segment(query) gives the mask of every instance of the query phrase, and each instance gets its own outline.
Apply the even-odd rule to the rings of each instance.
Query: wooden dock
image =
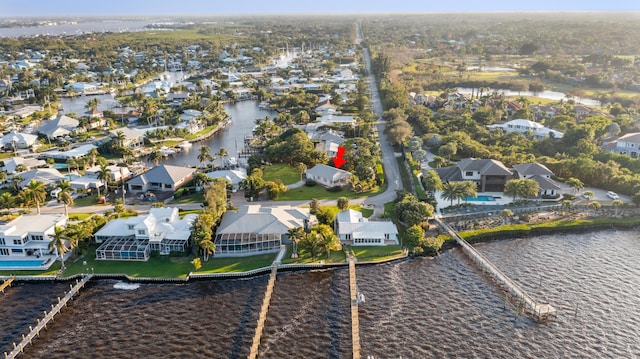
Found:
[[[272,268],[261,310],[253,340],[250,353],[248,357],[249,359],[253,359],[257,358],[259,347],[267,316],[271,299],[275,285],[277,274],[277,265],[274,264]]]
[[[4,290],[10,286],[15,279],[15,277],[11,277],[7,279],[0,285],[0,293],[4,293]]]
[[[51,311],[48,312],[44,311],[44,317],[42,320],[38,320],[36,327],[30,327],[30,332],[26,335],[22,334],[22,340],[19,344],[13,343],[14,349],[9,353],[4,352],[4,357],[13,359],[23,352],[26,347],[36,338],[43,329],[45,329],[48,323],[54,320],[54,318],[67,304],[84,286],[92,277],[92,275],[87,275],[79,281],[77,280],[75,284],[70,286],[70,289],[62,299],[58,296],[58,303],[54,306],[53,304]]]
[[[537,321],[544,321],[556,316],[557,312],[553,306],[547,303],[538,303],[532,298],[514,282],[487,259],[483,256],[472,246],[448,225],[438,218],[435,218],[439,225],[455,238],[457,243],[461,246],[465,253],[471,258],[473,262],[486,272],[491,275],[494,280],[516,301],[519,309],[522,308],[524,312],[532,317]]]
[[[352,329],[352,359],[361,359],[360,348],[359,321],[358,305],[359,303],[357,284],[356,278],[355,261],[353,257],[348,258],[349,266],[349,275],[350,291],[351,307]]]

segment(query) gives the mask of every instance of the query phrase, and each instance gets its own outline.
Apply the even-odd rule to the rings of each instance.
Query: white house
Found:
[[[279,251],[283,241],[288,241],[287,232],[290,228],[300,227],[307,229],[316,222],[315,217],[310,215],[309,209],[289,206],[265,207],[258,205],[249,205],[241,207],[238,211],[229,211],[224,214],[215,236],[216,256],[245,256]]]
[[[123,141],[123,146],[131,149],[136,149],[144,146],[144,132],[134,128],[123,127],[110,131],[111,137],[114,138],[118,137],[120,132],[124,136]]]
[[[0,145],[5,148],[16,149],[24,149],[31,148],[37,141],[37,136],[35,135],[23,133],[14,132],[10,132],[2,137],[0,140]]]
[[[214,171],[206,173],[207,177],[214,179],[218,178],[222,178],[230,182],[235,191],[239,189],[239,184],[246,179],[247,175],[245,167],[232,170],[226,170]]]
[[[375,221],[369,222],[368,219],[363,217],[361,212],[350,209],[348,209],[338,213],[335,219],[335,230],[337,235],[342,243],[349,244],[355,246],[378,246],[398,244],[398,231],[394,223],[390,221]]]
[[[40,215],[23,215],[6,224],[0,225],[0,270],[15,269],[47,269],[54,261],[57,255],[49,250],[49,246],[55,232],[55,227],[65,227],[67,223],[67,216],[60,214],[42,214]],[[3,260],[10,260],[14,263],[2,266]],[[18,265],[13,261],[24,261]]]
[[[622,136],[613,142],[613,146],[610,151],[615,153],[622,154],[626,155],[632,158],[638,158],[640,153],[640,132],[636,132],[634,133],[629,133]]]
[[[546,127],[539,123],[533,121],[522,119],[515,119],[502,124],[495,124],[487,126],[490,130],[501,129],[506,132],[513,132],[524,133],[531,131],[534,138],[538,140],[551,136],[555,138],[562,138],[564,134],[563,133]]]
[[[79,121],[73,118],[63,115],[61,115],[54,119],[41,122],[38,132],[45,135],[50,139],[54,139],[58,137],[63,137],[69,135],[72,131],[78,131]]]
[[[1,161],[4,165],[0,169],[8,174],[12,174],[16,173],[16,167],[21,164],[22,164],[29,170],[46,165],[46,162],[44,160],[40,160],[36,158],[10,157]]]
[[[178,208],[151,208],[148,215],[131,217],[124,219],[114,219],[109,222],[94,235],[96,243],[101,244],[96,251],[96,260],[141,260],[146,261],[149,257],[151,251],[157,251],[164,256],[174,252],[185,252],[189,245],[189,239],[191,235],[191,229],[197,215],[188,213],[184,218],[180,218]]]
[[[326,165],[322,164],[317,164],[313,168],[306,170],[306,176],[307,178],[327,187],[341,186],[345,186],[349,184],[349,179],[352,175],[350,172]]]
[[[551,177],[553,176],[553,172],[543,165],[538,163],[528,163],[524,164],[518,164],[513,166],[515,176],[524,179],[533,179],[538,183],[540,195],[544,197],[557,197],[559,200],[559,192],[561,188]]]

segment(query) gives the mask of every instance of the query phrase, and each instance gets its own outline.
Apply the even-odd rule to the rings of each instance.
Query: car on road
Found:
[[[616,194],[616,193],[612,191],[608,191],[607,193],[607,197],[608,197],[613,200],[617,200],[620,199],[619,195]]]

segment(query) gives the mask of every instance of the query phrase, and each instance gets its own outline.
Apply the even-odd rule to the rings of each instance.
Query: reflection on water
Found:
[[[422,258],[372,266],[357,266],[358,286],[368,300],[359,306],[362,354],[382,358],[640,358],[640,307],[636,305],[640,284],[640,247],[637,240],[638,232],[608,231],[573,235],[554,235],[479,244],[477,248],[533,297],[548,301],[558,309],[557,320],[539,324],[525,316],[517,315],[512,305],[505,303],[503,293],[457,249],[447,251],[435,258]],[[247,358],[268,278],[266,275],[245,280],[204,281],[181,284],[143,284],[136,290],[117,289],[111,280],[92,281],[24,356],[30,358],[111,358],[134,357],[182,358],[186,357]],[[279,273],[261,344],[260,358],[351,358],[351,348],[348,271],[342,268],[335,270]],[[68,287],[64,284],[19,283],[0,297],[0,350],[8,350],[11,345],[56,297]]]

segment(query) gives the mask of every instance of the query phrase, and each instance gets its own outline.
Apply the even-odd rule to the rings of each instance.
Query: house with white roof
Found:
[[[31,180],[43,182],[45,186],[52,186],[58,183],[59,181],[69,179],[61,174],[57,169],[53,168],[38,168],[29,171],[23,172],[18,175],[22,178],[21,182],[18,184],[20,188],[24,188],[29,184]]]
[[[47,269],[54,261],[57,255],[49,250],[49,246],[55,232],[55,227],[66,227],[67,221],[67,216],[60,214],[41,214],[39,215],[23,215],[6,224],[0,225],[0,270],[15,269]],[[2,266],[2,260],[23,260],[25,265],[15,266]]]
[[[301,227],[307,229],[316,223],[315,216],[311,216],[309,208],[301,208],[289,206],[265,207],[258,205],[246,205],[235,211],[229,211],[224,214],[221,222],[216,231],[214,243],[216,247],[215,256],[246,256],[279,251],[282,244],[289,242],[287,231],[292,228]]]
[[[234,190],[238,190],[240,183],[246,179],[247,175],[246,169],[241,167],[237,169],[231,170],[226,170],[214,171],[206,173],[207,177],[214,179],[221,178],[227,180],[232,185]]]
[[[131,193],[137,193],[155,190],[155,191],[170,192],[175,191],[182,186],[191,180],[195,174],[196,169],[194,168],[166,165],[161,165],[153,168],[148,171],[137,176],[126,182],[128,189]]]
[[[353,126],[357,123],[354,117],[350,115],[343,115],[327,114],[329,115],[324,115],[316,119],[324,125],[330,126],[333,125],[349,125]]]
[[[0,140],[0,145],[6,149],[27,149],[32,147],[37,141],[37,136],[35,135],[17,132],[10,132],[2,137]]]
[[[349,184],[349,179],[352,175],[350,172],[326,165],[322,164],[316,164],[313,168],[306,170],[306,178],[314,181],[326,187],[345,186]]]
[[[79,146],[66,151],[62,151],[60,150],[45,152],[41,154],[42,157],[53,158],[55,159],[66,160],[71,158],[76,159],[86,156],[94,149],[98,148],[93,144],[85,144],[80,146]]]
[[[21,164],[25,166],[29,170],[46,165],[46,161],[35,158],[12,157],[2,160],[3,165],[0,169],[8,174],[12,174],[16,173],[16,167]]]
[[[564,134],[563,133],[546,127],[539,123],[532,121],[524,119],[516,119],[509,121],[502,124],[495,124],[486,126],[491,130],[500,129],[506,132],[511,132],[526,133],[529,131],[531,132],[535,139],[540,140],[545,138],[545,137],[562,138]]]
[[[134,128],[122,127],[117,129],[110,131],[111,137],[116,138],[120,132],[124,135],[124,140],[122,145],[130,149],[135,149],[140,148],[144,146],[144,132]]]
[[[63,115],[61,115],[51,120],[42,121],[38,129],[38,132],[46,136],[50,139],[54,139],[59,137],[63,137],[68,135],[75,131],[79,131],[79,121],[73,118]]]
[[[371,246],[375,246],[394,245],[398,244],[398,230],[394,223],[390,221],[370,221],[362,216],[361,212],[349,209],[337,213],[334,223],[335,233],[339,238],[341,243],[356,246],[362,245]]]
[[[101,245],[96,250],[96,260],[136,260],[147,261],[152,251],[156,251],[163,255],[167,255],[173,252],[184,252],[188,250],[192,227],[197,215],[195,214],[187,214],[181,220],[178,208],[166,207],[168,208],[151,208],[147,215],[112,220],[94,234],[95,242]]]

